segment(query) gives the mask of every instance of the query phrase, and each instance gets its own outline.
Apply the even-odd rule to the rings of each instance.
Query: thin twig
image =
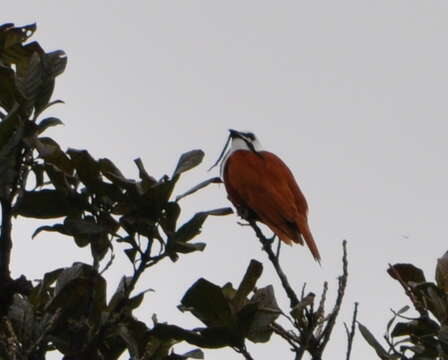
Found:
[[[346,328],[348,341],[347,347],[346,360],[350,360],[351,352],[354,338],[356,330],[357,315],[358,309],[358,302],[355,302],[354,307],[353,317],[350,331],[345,323],[344,324]]]
[[[321,356],[330,338],[330,336],[336,322],[337,317],[342,304],[342,302],[347,284],[348,272],[347,252],[346,245],[346,239],[343,242],[343,256],[342,260],[343,264],[343,273],[338,279],[339,284],[337,297],[335,305],[332,312],[329,315],[327,324],[323,330],[322,333],[317,340],[318,340],[319,345],[317,349],[312,355],[312,359],[321,359]]]
[[[254,360],[254,359],[249,352],[248,352],[246,347],[244,346],[246,345],[242,345],[242,346],[234,350],[238,351],[237,352],[242,354],[246,360]]]
[[[299,340],[296,335],[291,332],[290,332],[285,329],[279,324],[275,322],[273,322],[270,326],[274,333],[281,337],[288,342],[291,346],[294,352],[298,352],[299,348],[297,344]]]
[[[280,265],[279,260],[275,255],[272,249],[271,241],[264,236],[260,229],[257,225],[254,220],[249,220],[249,224],[254,230],[256,234],[263,246],[263,250],[265,250],[268,255],[269,259],[272,263],[281,281],[283,287],[287,295],[290,300],[290,307],[292,308],[298,304],[299,302],[298,298],[296,294],[290,285],[289,282]]]

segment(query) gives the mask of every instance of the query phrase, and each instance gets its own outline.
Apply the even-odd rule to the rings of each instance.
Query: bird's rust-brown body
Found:
[[[320,261],[320,255],[308,225],[307,215],[308,211],[307,202],[290,170],[281,159],[274,154],[266,151],[255,152],[247,150],[236,150],[230,154],[224,166],[223,173],[223,179],[230,200],[237,208],[244,213],[255,215],[255,219],[264,223],[284,242],[288,244],[297,243],[303,244],[304,239],[315,260]]]

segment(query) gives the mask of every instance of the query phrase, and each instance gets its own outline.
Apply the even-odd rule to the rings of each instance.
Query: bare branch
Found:
[[[344,324],[346,328],[348,341],[347,347],[346,360],[350,360],[351,352],[354,338],[356,330],[357,315],[358,307],[358,302],[355,302],[353,315],[351,327],[350,331],[345,323]]]
[[[257,224],[253,220],[249,220],[249,224],[254,230],[258,238],[263,245],[263,249],[268,255],[269,259],[272,263],[281,281],[283,287],[287,295],[290,300],[290,307],[292,308],[298,304],[299,302],[297,295],[294,291],[290,285],[288,280],[285,274],[281,268],[278,257],[274,253],[272,249],[272,242],[264,236]]]

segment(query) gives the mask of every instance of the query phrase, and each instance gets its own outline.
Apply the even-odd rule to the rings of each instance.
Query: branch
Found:
[[[281,268],[278,257],[274,253],[272,249],[272,241],[271,241],[265,237],[260,229],[257,225],[254,220],[248,220],[249,224],[254,230],[258,238],[263,245],[263,249],[268,255],[269,259],[272,263],[281,281],[283,287],[287,295],[290,300],[290,307],[293,308],[299,303],[298,297],[290,285],[288,280],[286,276]]]
[[[354,338],[356,330],[357,314],[358,308],[358,304],[359,303],[355,302],[353,316],[351,327],[350,331],[345,323],[344,323],[346,330],[348,341],[347,347],[346,360],[350,360],[351,352]]]
[[[0,284],[3,284],[9,280],[10,280],[10,272],[9,268],[12,245],[11,233],[12,225],[11,221],[12,215],[12,210],[11,201],[8,199],[1,199],[0,202],[2,215],[1,220],[0,243]]]
[[[320,360],[323,352],[328,342],[336,321],[342,302],[347,284],[348,272],[347,252],[346,245],[346,239],[343,242],[343,273],[338,279],[339,285],[338,289],[338,293],[335,305],[332,312],[329,315],[327,324],[318,339],[319,345],[316,352],[312,353],[312,359]]]

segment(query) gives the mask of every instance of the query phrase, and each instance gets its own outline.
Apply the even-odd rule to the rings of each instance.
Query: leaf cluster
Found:
[[[421,269],[411,264],[403,263],[398,263],[389,267],[388,274],[401,285],[418,316],[407,316],[403,315],[412,307],[407,305],[398,311],[393,311],[393,316],[389,321],[386,328],[386,333],[384,337],[388,345],[387,349],[381,345],[364,325],[359,324],[360,332],[368,343],[373,347],[380,358],[386,360],[403,360],[410,359],[415,360],[448,359],[448,252],[438,259],[435,271],[435,282],[428,281]]]

